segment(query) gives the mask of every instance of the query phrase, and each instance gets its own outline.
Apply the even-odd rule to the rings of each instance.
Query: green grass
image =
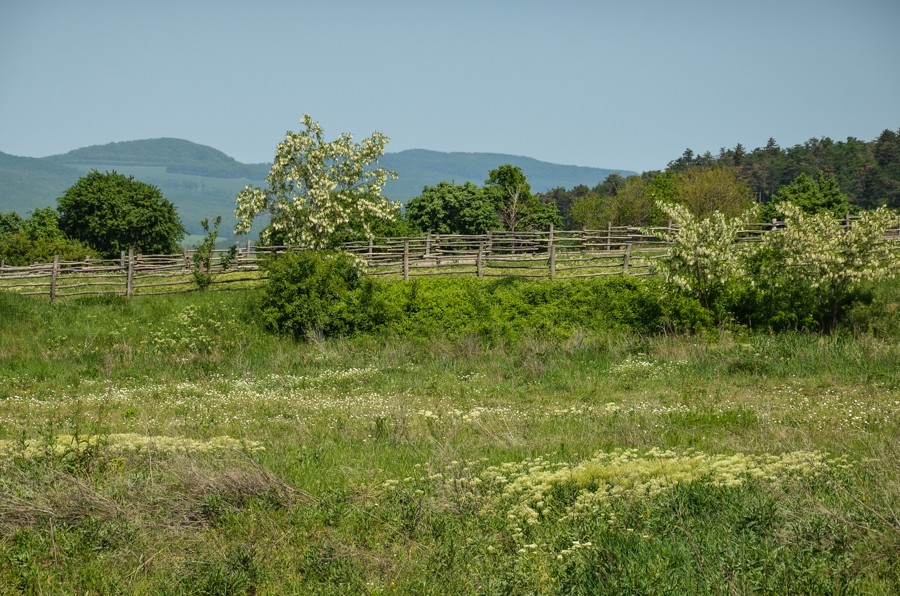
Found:
[[[739,333],[722,330],[706,335],[651,336],[600,330],[522,336],[513,342],[462,337],[326,339],[305,344],[265,334],[247,318],[250,293],[228,292],[151,297],[74,299],[53,303],[0,293],[0,591],[11,593],[663,593],[897,593],[900,589],[900,344],[895,336]]]

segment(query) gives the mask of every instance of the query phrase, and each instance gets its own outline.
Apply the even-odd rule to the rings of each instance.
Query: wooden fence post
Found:
[[[368,265],[371,266],[373,257],[374,241],[374,237],[369,237],[368,242]]]
[[[630,261],[632,248],[632,244],[630,241],[626,243],[626,248],[623,263],[623,271],[624,275],[629,275]]]
[[[549,246],[549,261],[550,275],[550,279],[555,279],[556,275],[556,249],[555,244],[553,244],[551,239],[551,243]]]
[[[608,221],[607,232],[607,245],[606,250],[609,251],[611,250],[611,237],[612,225],[611,221]]]
[[[403,277],[404,281],[408,281],[410,277],[409,272],[410,265],[409,258],[409,240],[405,238],[403,249]]]
[[[549,233],[549,242],[548,249],[549,257],[550,279],[554,279],[556,275],[556,257],[554,229],[553,224],[550,224]]]
[[[134,267],[135,263],[133,247],[130,247],[128,253],[128,257],[126,277],[126,297],[132,297],[134,293]]]
[[[848,210],[846,213],[845,211],[844,222],[844,228],[847,232],[850,228],[850,214]]]
[[[476,266],[477,278],[484,278],[483,264],[484,254],[484,242],[478,244],[479,246],[476,261]]]
[[[425,247],[425,253],[426,257],[430,256],[431,250],[431,234],[432,234],[431,230],[428,230],[426,234]]]
[[[50,301],[52,302],[55,300],[57,291],[57,285],[59,270],[60,256],[55,254],[52,268],[50,290]]]

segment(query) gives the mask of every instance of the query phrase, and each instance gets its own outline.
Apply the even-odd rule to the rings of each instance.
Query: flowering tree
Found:
[[[785,227],[765,234],[760,250],[767,253],[768,277],[781,280],[785,283],[809,288],[814,296],[816,309],[821,315],[820,325],[825,329],[833,328],[837,321],[840,308],[859,284],[888,278],[900,272],[900,255],[895,247],[895,241],[886,236],[887,231],[900,225],[900,217],[885,208],[863,212],[848,230],[830,212],[824,211],[811,215],[793,203],[782,203],[776,207],[785,217]]]
[[[900,252],[896,251],[895,241],[886,236],[887,231],[900,225],[900,217],[884,208],[865,212],[847,229],[828,212],[809,215],[799,206],[787,202],[777,207],[785,216],[785,227],[765,233],[760,242],[738,242],[738,234],[758,212],[754,209],[730,220],[717,211],[705,219],[696,218],[683,206],[660,203],[659,208],[669,216],[678,227],[664,235],[670,244],[666,257],[659,262],[658,269],[666,281],[681,291],[694,296],[707,308],[721,306],[740,319],[764,324],[806,326],[817,323],[825,332],[834,328],[843,309],[851,304],[862,283],[884,279],[900,273]],[[725,295],[728,305],[716,300]]]
[[[321,127],[306,114],[301,121],[306,129],[298,133],[288,131],[277,147],[275,159],[264,189],[247,186],[237,197],[235,215],[238,220],[235,233],[248,233],[255,217],[266,211],[271,217],[271,225],[263,231],[263,241],[275,239],[304,248],[319,249],[331,247],[340,234],[350,230],[361,230],[366,235],[371,235],[370,226],[378,220],[394,220],[399,206],[382,197],[381,192],[388,178],[396,178],[396,173],[374,166],[384,153],[384,148],[389,139],[378,131],[360,143],[353,143],[350,133],[344,133],[332,142],[325,142]]]
[[[742,255],[747,246],[737,243],[738,232],[745,228],[756,212],[752,209],[737,217],[729,218],[717,210],[705,219],[696,218],[686,206],[662,202],[658,202],[657,207],[671,218],[677,229],[663,234],[669,245],[667,257],[659,262],[659,269],[665,280],[686,292],[695,294],[705,308],[711,307],[718,292],[731,281],[743,275],[744,269]]]

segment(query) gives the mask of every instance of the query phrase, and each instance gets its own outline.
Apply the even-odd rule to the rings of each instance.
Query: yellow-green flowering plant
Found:
[[[388,179],[397,177],[394,172],[374,166],[384,153],[384,148],[389,139],[377,131],[360,143],[354,143],[348,132],[327,143],[321,127],[307,114],[301,119],[305,129],[297,133],[288,131],[283,141],[278,144],[274,161],[264,189],[248,186],[237,195],[235,215],[238,220],[235,233],[248,233],[255,217],[263,212],[271,215],[271,224],[263,231],[263,242],[275,239],[300,248],[319,249],[331,247],[340,233],[349,229],[360,230],[366,235],[371,235],[371,224],[380,220],[393,222],[398,212],[398,205],[382,197],[381,192]]]

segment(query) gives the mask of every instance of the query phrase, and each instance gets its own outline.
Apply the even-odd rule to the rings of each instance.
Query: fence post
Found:
[[[626,243],[626,247],[624,259],[623,264],[623,271],[624,275],[629,275],[630,261],[632,248],[632,244],[630,241]]]
[[[56,297],[57,287],[57,283],[59,271],[60,256],[55,254],[52,270],[51,276],[50,293],[50,302],[54,301]]]
[[[369,237],[368,242],[368,258],[369,262],[368,265],[371,266],[373,257],[374,241],[374,237]]]
[[[404,281],[408,281],[410,277],[409,272],[409,240],[405,238],[403,249],[403,277]]]
[[[134,293],[134,256],[133,247],[129,247],[126,278],[126,297],[132,297]]]
[[[484,274],[483,268],[484,248],[484,242],[478,244],[479,246],[476,261],[476,270],[478,278],[483,278]]]
[[[427,256],[425,257],[430,256],[431,250],[431,230],[428,230],[426,234],[425,255]]]
[[[439,254],[440,246],[440,234],[436,233],[434,236],[435,254],[435,265],[440,265],[440,258]]]
[[[850,215],[849,211],[845,211],[844,222],[844,226],[846,232],[850,229]]]
[[[549,258],[550,278],[554,280],[556,273],[556,258],[555,243],[554,228],[553,224],[550,224],[549,231],[549,243],[548,248]]]
[[[556,275],[556,248],[551,239],[551,243],[549,247],[549,259],[550,275],[550,279],[555,279]]]
[[[612,225],[611,221],[608,221],[607,232],[607,245],[606,250],[609,251],[611,250],[611,235]]]

